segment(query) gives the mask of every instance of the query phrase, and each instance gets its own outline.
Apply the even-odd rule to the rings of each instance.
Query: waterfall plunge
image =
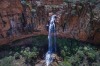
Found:
[[[49,66],[52,61],[53,61],[52,55],[55,51],[56,53],[56,34],[55,25],[55,21],[56,17],[55,19],[56,15],[52,15],[51,18],[49,26],[49,30],[48,39],[48,53],[47,51],[45,59],[46,63],[46,66]]]

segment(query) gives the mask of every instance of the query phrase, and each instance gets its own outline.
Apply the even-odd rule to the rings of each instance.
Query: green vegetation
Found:
[[[0,66],[12,66],[11,62],[14,60],[14,57],[11,56],[3,58],[0,62]]]
[[[47,48],[48,42],[47,36],[39,35],[41,36],[35,36],[28,38],[20,40],[18,40],[12,43],[12,45],[8,45],[2,46],[0,48],[0,66],[16,66],[20,65],[23,66],[32,65],[30,66],[34,65],[36,65],[34,64],[38,61],[37,60],[41,58],[42,59],[43,59],[46,52],[47,52]],[[58,52],[57,50],[58,55],[64,60],[60,63],[59,62],[59,66],[94,66],[92,65],[96,66],[99,66],[100,62],[100,49],[98,48],[97,47],[85,42],[78,41],[74,39],[58,38],[57,41],[57,46]]]
[[[81,41],[66,39],[68,40],[64,39],[58,39],[59,46],[60,50],[60,55],[63,59],[63,62],[58,65],[63,66],[94,66],[92,65],[97,66],[99,66],[100,64],[100,49],[99,49],[92,45],[88,43],[80,42]]]
[[[0,66],[17,66],[22,64],[20,63],[25,64],[21,66],[33,65],[37,62],[37,58],[38,59],[44,55],[40,55],[45,53],[41,53],[45,50],[41,50],[43,49],[45,45],[47,45],[48,40],[47,42],[47,36],[41,36],[43,35],[39,36],[35,36],[20,40],[15,41],[10,44],[12,45],[6,45],[0,46],[0,52],[1,50],[0,54],[1,52],[0,57]],[[19,62],[16,60],[21,60]],[[17,61],[17,65],[16,63]]]

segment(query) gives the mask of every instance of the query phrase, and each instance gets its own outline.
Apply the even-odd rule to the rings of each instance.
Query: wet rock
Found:
[[[45,62],[45,60],[40,60],[40,62],[36,63],[36,65],[34,66],[44,66]]]
[[[53,62],[48,66],[58,66],[59,62],[60,64],[61,58],[56,55],[58,54],[52,54],[51,58],[52,57],[53,58]],[[47,61],[44,60],[42,60],[35,65],[36,66],[46,66],[45,62]]]

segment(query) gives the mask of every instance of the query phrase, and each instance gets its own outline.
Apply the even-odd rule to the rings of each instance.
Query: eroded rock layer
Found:
[[[80,40],[89,42],[97,44],[100,44],[100,7],[97,6],[100,5],[100,4],[96,3],[97,4],[92,4],[88,2],[83,2],[85,3],[78,2],[74,3],[74,4],[70,2],[66,3],[63,3],[62,0],[56,1],[57,0],[53,0],[53,4],[52,2],[51,4],[49,0],[44,1],[46,0],[41,1],[37,0],[28,0],[23,2],[19,0],[1,0],[0,3],[0,44],[5,44],[13,41],[18,39],[25,38],[34,34],[38,35],[41,34],[47,34],[47,25],[49,22],[49,17],[50,19],[49,13],[51,12],[55,12],[53,13],[57,14],[56,27],[57,35],[63,37],[70,38],[74,38]],[[44,3],[47,3],[45,6]]]

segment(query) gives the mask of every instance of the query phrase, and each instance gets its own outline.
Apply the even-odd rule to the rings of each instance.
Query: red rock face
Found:
[[[21,4],[19,0],[9,0],[11,1],[7,0],[3,0],[1,1],[0,2],[0,26],[1,24],[0,31],[1,29],[0,34],[1,34],[5,37],[7,37],[7,32],[10,28],[11,27],[10,24],[10,17],[20,13],[22,13],[22,8]]]
[[[94,34],[94,38],[93,42],[99,44],[100,44],[100,32],[96,32],[95,36]]]
[[[1,10],[0,11],[4,11],[3,10],[9,13],[13,12],[14,13],[21,13],[22,9],[22,7],[19,0],[14,0],[16,1],[12,0],[8,1],[10,0],[3,0],[1,1],[0,2],[0,8]]]
[[[72,38],[84,41],[92,41],[90,42],[99,44],[100,42],[100,31],[97,31],[100,27],[99,23],[95,22],[94,21],[92,27],[95,27],[93,28],[95,29],[91,30],[90,15],[91,14],[87,13],[86,8],[83,8],[82,12],[81,12],[77,14],[76,14],[78,10],[78,8],[75,13],[74,15],[72,12],[72,6],[69,2],[68,6],[63,6],[66,8],[50,8],[46,9],[44,5],[40,6],[37,6],[36,8],[36,12],[32,14],[31,9],[32,11],[32,5],[26,6],[22,6],[22,3],[21,5],[20,0],[4,0],[0,1],[0,43],[3,44],[9,43],[9,41],[13,41],[19,39],[25,38],[34,35],[32,34],[37,35],[42,34],[47,34],[46,27],[47,23],[49,23],[49,12],[56,12],[59,17],[58,19],[57,17],[56,28],[58,34],[56,35],[59,36],[68,38]],[[47,5],[54,4],[52,5],[62,4],[63,2],[63,0],[41,0]],[[13,23],[13,28],[11,27],[12,23],[11,25],[11,20],[12,20],[14,24]],[[61,12],[60,14],[58,13]],[[27,0],[29,1],[31,0]],[[37,0],[33,0],[35,1]],[[36,32],[34,31],[38,31]],[[33,33],[35,32],[35,34]]]
[[[86,23],[88,23],[90,21],[86,20],[86,16],[88,18],[87,14],[85,17],[79,18],[78,16],[70,16],[68,21],[66,21],[66,18],[68,15],[67,14],[65,18],[63,14],[61,19],[61,23],[59,24],[60,26],[57,27],[59,28],[60,30],[62,30],[61,32],[64,32],[66,34],[66,37],[69,37],[69,38],[74,38],[79,40],[86,41],[88,39],[88,31],[87,30],[89,30],[89,28],[88,28]],[[64,25],[64,20],[66,25],[65,28],[61,28],[64,27],[63,25]],[[84,25],[84,27],[82,27],[81,25]],[[84,24],[81,23],[84,22]],[[86,26],[87,28],[85,28]],[[63,30],[63,29],[65,29]],[[85,21],[86,20],[86,21]]]

